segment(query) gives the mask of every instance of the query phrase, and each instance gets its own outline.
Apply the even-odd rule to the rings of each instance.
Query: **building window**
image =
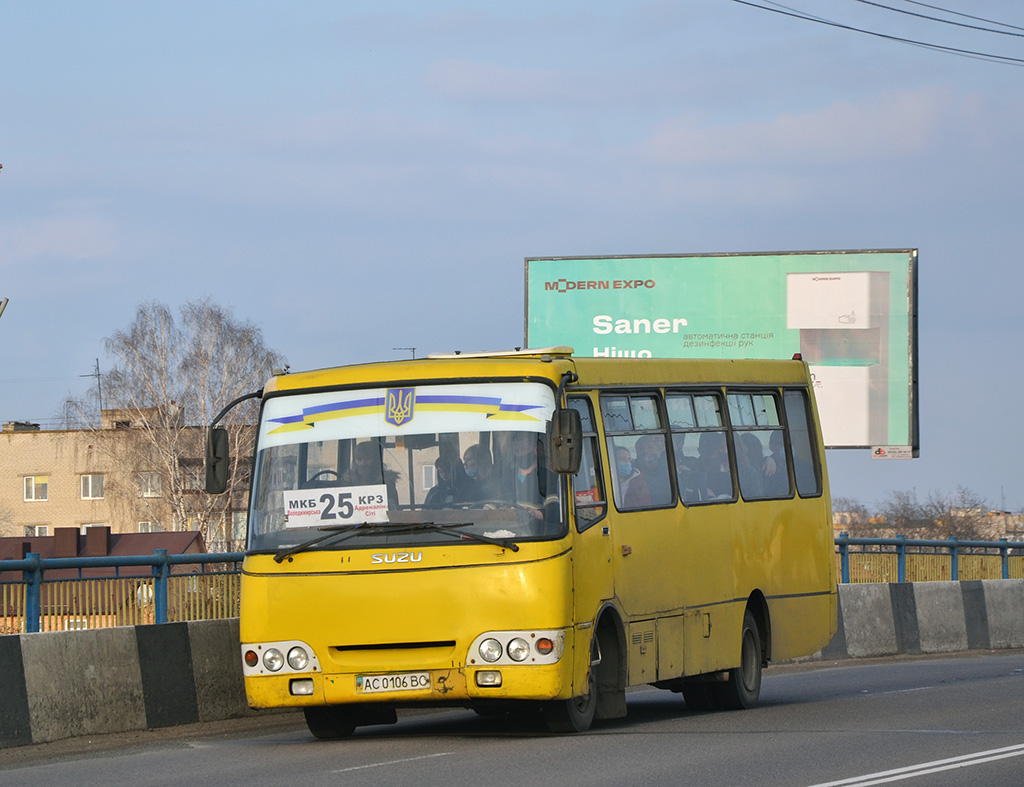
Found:
[[[237,542],[244,541],[246,534],[248,514],[244,511],[234,511],[231,515],[231,539]]]
[[[106,527],[106,523],[89,523],[81,526],[81,534],[85,535],[88,529],[93,528]]]
[[[44,501],[48,500],[48,476],[28,476],[24,478],[24,501]]]
[[[436,484],[436,467],[432,464],[430,465],[424,465],[422,468],[422,489],[426,491],[432,489]]]
[[[103,474],[86,474],[81,476],[81,499],[85,500],[94,499],[102,499],[104,496],[104,478]]]
[[[154,472],[143,472],[139,474],[139,488],[141,497],[162,497],[162,483],[160,473]]]
[[[158,523],[154,521],[144,521],[138,523],[138,533],[151,533],[160,532],[160,528]]]
[[[24,531],[25,537],[44,537],[49,535],[49,527],[44,525],[30,526],[25,526]]]

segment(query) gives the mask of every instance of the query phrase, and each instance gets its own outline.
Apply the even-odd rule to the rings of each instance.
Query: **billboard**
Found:
[[[526,287],[525,346],[570,345],[581,356],[612,357],[788,359],[800,352],[811,368],[825,443],[830,448],[884,448],[877,456],[917,456],[919,447],[917,401],[917,249],[730,254],[526,258]]]

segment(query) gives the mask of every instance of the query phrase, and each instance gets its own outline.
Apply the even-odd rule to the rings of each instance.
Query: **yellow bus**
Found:
[[[241,654],[248,703],[255,708],[303,707],[310,731],[318,738],[348,737],[357,726],[395,722],[398,707],[467,706],[482,715],[537,710],[551,731],[585,731],[594,720],[626,716],[626,688],[646,684],[679,693],[692,710],[748,708],[758,701],[763,666],[820,651],[836,632],[836,579],[826,466],[808,367],[803,361],[614,359],[574,357],[571,348],[559,347],[351,366],[275,376],[264,388],[256,439],[240,616]],[[209,492],[222,488],[226,443],[221,429],[211,429],[207,479]]]

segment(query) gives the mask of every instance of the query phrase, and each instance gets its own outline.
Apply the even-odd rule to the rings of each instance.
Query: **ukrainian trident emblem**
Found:
[[[412,419],[414,414],[414,394],[415,388],[404,388],[386,389],[385,422],[397,427]]]

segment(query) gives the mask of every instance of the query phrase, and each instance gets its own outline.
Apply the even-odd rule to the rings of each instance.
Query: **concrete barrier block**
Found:
[[[0,748],[31,744],[32,740],[28,700],[25,682],[21,646],[22,635],[0,635]]]
[[[146,728],[146,711],[134,628],[125,627],[101,630],[39,633],[22,636],[21,644],[33,742],[51,741],[76,736],[141,729]]]
[[[248,714],[249,710],[242,676],[238,618],[224,620],[198,621],[188,623],[194,673],[196,694],[200,721],[218,720]]]
[[[968,649],[968,642],[962,589],[960,582],[936,581],[913,584],[922,652],[929,653],[963,651]]]
[[[839,585],[839,599],[847,654],[852,657],[860,657],[890,655],[898,652],[889,584],[869,584]]]
[[[989,648],[1024,648],[1024,579],[1012,580],[982,580],[989,631]]]
[[[917,654],[922,653],[916,603],[912,585],[905,583],[891,583],[889,589],[893,612],[898,653]]]
[[[188,627],[186,623],[169,623],[160,625],[139,626],[135,628],[140,669],[145,701],[147,726],[153,728],[171,726],[196,722],[199,718],[193,671],[193,659],[190,647]]]
[[[963,600],[967,642],[968,649],[988,649],[990,645],[988,617],[984,593],[984,586],[980,580],[970,580],[960,582]]]

